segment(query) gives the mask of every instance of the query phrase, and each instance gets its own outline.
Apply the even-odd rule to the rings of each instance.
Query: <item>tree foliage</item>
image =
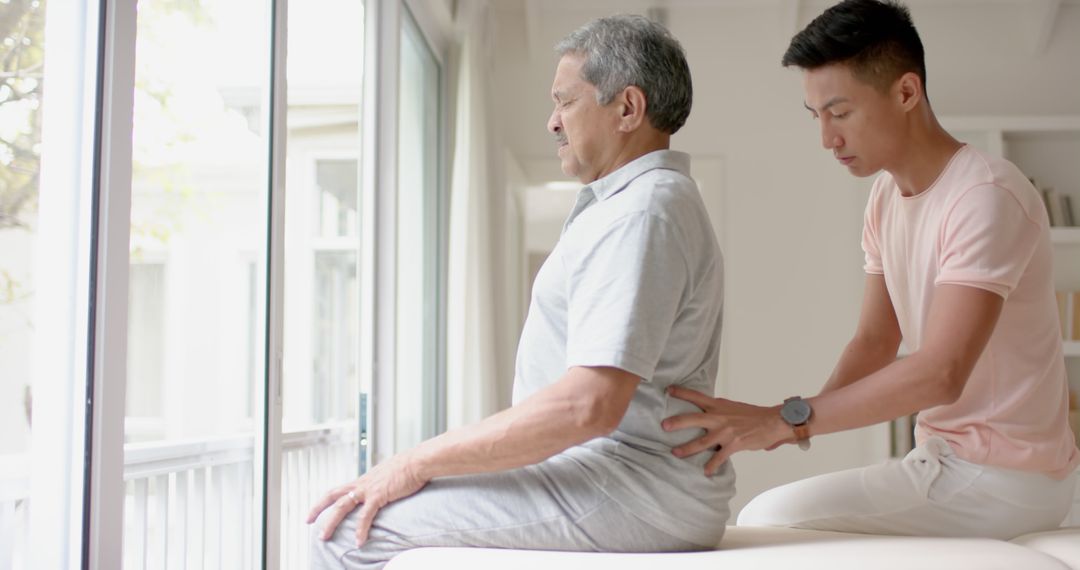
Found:
[[[8,0],[0,9],[0,111],[0,230],[15,228],[28,229],[26,214],[36,209],[39,177],[41,113],[44,55],[43,45],[45,0]]]

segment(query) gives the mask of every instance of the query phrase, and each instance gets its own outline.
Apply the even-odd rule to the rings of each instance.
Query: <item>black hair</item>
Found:
[[[792,38],[791,42],[782,59],[783,67],[795,66],[808,71],[836,63],[847,65],[857,78],[881,90],[887,90],[903,73],[916,72],[921,80],[925,94],[926,76],[923,45],[913,24],[907,7],[893,0],[844,0],[826,10]]]

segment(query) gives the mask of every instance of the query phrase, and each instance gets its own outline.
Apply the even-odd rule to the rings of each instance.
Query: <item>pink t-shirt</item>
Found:
[[[885,172],[875,180],[865,214],[863,240],[867,273],[884,275],[907,350],[914,352],[920,348],[937,284],[957,284],[985,289],[1006,299],[999,320],[958,401],[924,410],[919,414],[915,434],[918,442],[937,435],[949,442],[959,457],[974,463],[1045,473],[1060,480],[1080,464],[1080,456],[1067,420],[1068,390],[1052,275],[1052,254],[1046,210],[1037,191],[1013,164],[966,146],[959,150],[929,189],[915,196],[903,197],[892,176]]]

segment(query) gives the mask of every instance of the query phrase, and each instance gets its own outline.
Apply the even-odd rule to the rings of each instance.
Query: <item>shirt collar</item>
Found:
[[[631,183],[634,179],[651,170],[658,169],[674,170],[689,178],[690,172],[690,158],[688,154],[681,152],[664,149],[651,152],[641,156],[620,167],[616,170],[586,186],[595,196],[598,201],[603,201],[618,193]]]

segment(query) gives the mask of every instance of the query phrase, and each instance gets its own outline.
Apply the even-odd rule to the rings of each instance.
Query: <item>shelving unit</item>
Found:
[[[1051,239],[1054,244],[1063,245],[1072,244],[1080,245],[1080,227],[1052,227],[1050,231],[1051,233]]]

